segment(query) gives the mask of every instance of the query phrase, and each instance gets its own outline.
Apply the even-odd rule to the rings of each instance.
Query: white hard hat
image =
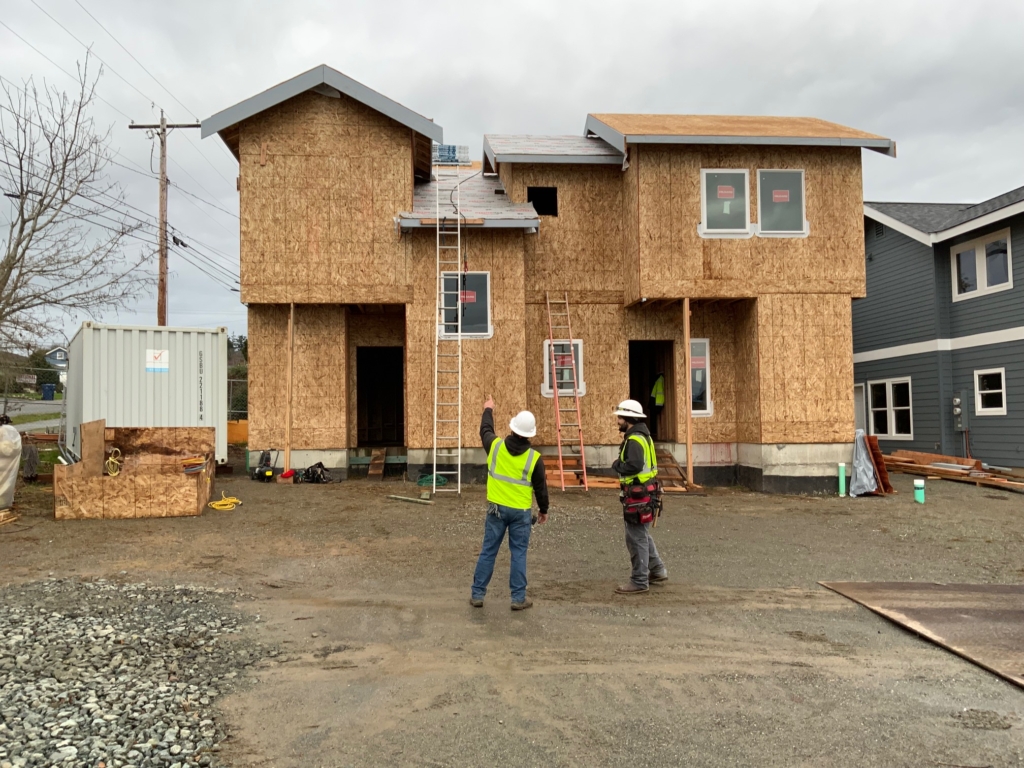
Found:
[[[525,438],[533,438],[536,434],[536,420],[534,415],[529,411],[521,411],[511,420],[509,426],[513,433]]]
[[[629,418],[640,419],[647,418],[643,412],[641,404],[637,401],[631,399],[627,399],[619,403],[617,408],[614,413],[615,415]]]

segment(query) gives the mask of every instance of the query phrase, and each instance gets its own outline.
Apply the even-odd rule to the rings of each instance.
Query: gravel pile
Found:
[[[224,733],[212,709],[216,698],[242,681],[241,672],[265,654],[263,647],[234,636],[244,619],[231,608],[232,594],[204,588],[54,579],[0,590],[0,768],[31,766],[85,766],[99,768],[214,766]]]

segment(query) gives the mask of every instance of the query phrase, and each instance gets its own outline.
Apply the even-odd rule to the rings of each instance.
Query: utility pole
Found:
[[[167,213],[167,140],[168,130],[201,127],[199,123],[187,124],[168,124],[162,108],[159,125],[146,125],[130,124],[128,129],[143,129],[153,132],[150,136],[157,136],[160,141],[159,215],[159,233],[158,238],[159,258],[157,316],[159,326],[167,326],[167,274],[168,268]]]

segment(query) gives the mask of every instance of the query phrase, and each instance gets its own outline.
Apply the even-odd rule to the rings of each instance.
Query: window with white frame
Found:
[[[490,293],[490,272],[471,272],[455,273],[442,274],[442,289],[443,323],[437,327],[442,338],[458,338],[460,331],[458,309],[461,305],[461,338],[489,338],[494,334],[491,322]]]
[[[868,382],[868,392],[870,417],[869,421],[870,434],[890,439],[913,439],[911,378],[905,378]]]
[[[1013,285],[1012,272],[1012,258],[1010,244],[1010,230],[1006,229],[971,241],[952,246],[950,251],[953,289],[953,302],[1010,289]]]
[[[574,395],[573,382],[573,369],[574,363],[577,382],[575,394],[581,396],[586,394],[586,387],[584,375],[583,352],[583,341],[575,338],[571,343],[571,353],[569,340],[554,340],[554,356],[551,352],[551,340],[545,340],[543,345],[544,363],[544,379],[541,389],[542,395],[546,397],[553,397],[552,370],[552,361],[554,364],[554,378],[558,383],[559,392],[560,396],[570,396]]]
[[[777,237],[795,237],[804,236],[809,232],[805,216],[804,170],[758,170],[758,234],[762,236]]]
[[[710,384],[710,372],[709,339],[691,339],[690,350],[691,413],[695,416],[710,416],[713,412]]]
[[[752,233],[748,208],[749,192],[749,171],[736,169],[701,169],[701,192],[702,218],[698,233],[705,237],[750,237]]]
[[[996,369],[978,370],[974,371],[975,395],[975,412],[978,416],[1007,414],[1005,384],[1005,367]]]

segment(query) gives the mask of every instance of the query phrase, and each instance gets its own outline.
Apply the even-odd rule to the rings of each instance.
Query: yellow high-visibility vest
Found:
[[[488,457],[487,501],[516,509],[531,509],[533,489],[531,479],[533,471],[541,455],[531,447],[526,453],[514,457],[504,445],[503,440],[497,439],[492,444]]]
[[[640,444],[644,452],[644,464],[641,472],[635,475],[635,482],[643,483],[655,477],[657,473],[656,449],[652,438],[640,434],[632,434],[624,441],[620,454],[620,460],[626,462],[626,449],[630,440],[634,440]],[[634,476],[620,476],[620,482],[634,482]]]
[[[665,400],[665,383],[664,376],[660,375],[656,380],[651,392],[651,396],[654,400],[656,406],[664,406]]]

